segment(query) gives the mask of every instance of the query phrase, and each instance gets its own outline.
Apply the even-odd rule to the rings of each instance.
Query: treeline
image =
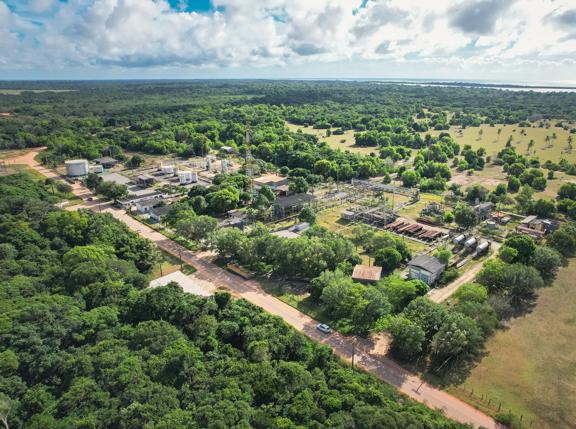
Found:
[[[407,400],[390,387],[365,374],[354,371],[332,356],[328,348],[311,342],[279,320],[241,300],[235,301],[225,292],[206,299],[185,293],[175,284],[153,289],[146,288],[150,244],[107,215],[56,211],[44,185],[25,176],[0,178],[0,407],[11,428],[201,428],[395,428],[465,428],[420,404]],[[20,196],[12,190],[22,188]]]

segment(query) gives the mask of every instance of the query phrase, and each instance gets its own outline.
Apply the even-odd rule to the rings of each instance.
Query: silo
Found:
[[[89,165],[87,160],[83,159],[76,160],[69,160],[65,161],[66,173],[68,177],[75,177],[84,176],[88,175],[89,171]]]

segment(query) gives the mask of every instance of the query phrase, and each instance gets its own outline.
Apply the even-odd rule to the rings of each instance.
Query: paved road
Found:
[[[432,289],[428,292],[427,297],[437,303],[442,303],[452,296],[461,286],[467,283],[473,282],[476,276],[480,272],[485,262],[481,262],[469,268],[466,268],[466,272],[451,283],[445,287]],[[493,253],[491,258],[498,254],[498,250],[502,244],[497,242],[492,242],[492,249]]]
[[[317,321],[263,291],[259,284],[253,280],[245,280],[219,267],[212,262],[213,254],[209,252],[194,253],[184,248],[175,242],[129,216],[123,211],[101,203],[95,201],[70,208],[88,207],[93,210],[106,212],[125,223],[133,230],[154,242],[162,249],[178,257],[181,255],[184,262],[196,268],[195,277],[210,283],[216,288],[224,288],[232,291],[235,296],[241,297],[272,314],[280,317],[286,322],[309,337],[332,348],[335,354],[347,361],[351,361],[355,349],[355,364],[384,381],[396,387],[406,395],[434,409],[440,409],[449,417],[457,421],[491,429],[501,428],[493,419],[453,396],[426,383],[385,356],[381,356],[374,351],[374,345],[370,340],[336,333],[325,335],[316,330]],[[48,177],[58,177],[55,173],[39,165],[34,159],[39,150],[13,159],[12,163],[27,164]],[[91,195],[90,191],[76,183],[73,188],[76,195],[86,198]]]

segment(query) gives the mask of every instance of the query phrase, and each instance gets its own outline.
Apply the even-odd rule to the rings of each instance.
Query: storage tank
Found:
[[[66,171],[67,176],[70,177],[86,176],[89,172],[89,164],[87,160],[83,159],[78,159],[76,160],[69,160],[65,161]]]
[[[473,246],[475,245],[477,241],[475,237],[472,237],[465,241],[464,246],[468,248]]]
[[[461,244],[465,239],[465,235],[463,234],[461,234],[454,238],[453,243],[457,245]]]
[[[489,242],[485,240],[478,245],[477,250],[478,253],[483,253],[487,251],[489,247]]]

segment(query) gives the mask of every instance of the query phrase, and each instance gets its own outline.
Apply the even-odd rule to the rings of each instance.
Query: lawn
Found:
[[[153,280],[166,275],[174,272],[180,270],[180,260],[176,257],[164,251],[159,249],[161,254],[161,269],[159,263],[154,267],[152,272],[150,276],[152,280]],[[182,272],[187,275],[195,272],[197,270],[195,268],[187,264],[183,264],[183,268]]]
[[[560,127],[540,128],[521,128],[517,125],[495,125],[494,127],[484,124],[480,127],[469,127],[460,132],[460,127],[450,127],[450,135],[462,146],[468,144],[474,149],[482,147],[486,149],[488,156],[495,158],[498,152],[504,147],[511,135],[513,140],[513,146],[519,154],[531,157],[539,157],[541,161],[550,160],[557,163],[562,157],[571,162],[576,162],[576,150],[566,153],[569,132]],[[420,134],[424,136],[425,134],[438,135],[441,131],[431,130]],[[528,153],[528,144],[533,139],[535,143]],[[521,130],[526,130],[526,136],[521,135]],[[546,142],[546,136],[550,136],[550,143]],[[576,140],[576,134],[571,136]],[[502,130],[498,136],[498,129]],[[552,138],[555,133],[557,138]],[[479,134],[482,129],[482,135]]]
[[[304,133],[311,134],[317,136],[321,142],[325,142],[334,149],[348,150],[351,152],[367,155],[371,153],[378,153],[378,148],[372,147],[366,147],[356,146],[355,143],[354,130],[346,130],[343,135],[333,135],[326,137],[326,130],[322,129],[315,129],[309,126],[304,128],[304,126],[286,123],[286,127],[293,132],[300,130]]]
[[[499,331],[488,341],[486,346],[487,356],[474,368],[466,381],[461,386],[450,388],[451,392],[481,408],[485,408],[486,400],[474,402],[470,397],[470,390],[474,389],[474,397],[485,395],[491,400],[492,404],[501,402],[504,410],[511,409],[514,414],[523,416],[527,428],[533,420],[533,427],[551,429],[576,428],[576,345],[576,314],[574,308],[576,301],[576,290],[573,279],[576,275],[576,260],[572,260],[568,267],[561,269],[553,286],[540,291],[535,307],[531,313],[512,321],[508,329]]]
[[[318,304],[313,302],[306,290],[304,290],[303,285],[296,286],[292,283],[275,278],[269,278],[259,277],[258,282],[263,290],[279,299],[283,302],[299,310],[316,320],[330,325],[334,325],[334,320]]]

